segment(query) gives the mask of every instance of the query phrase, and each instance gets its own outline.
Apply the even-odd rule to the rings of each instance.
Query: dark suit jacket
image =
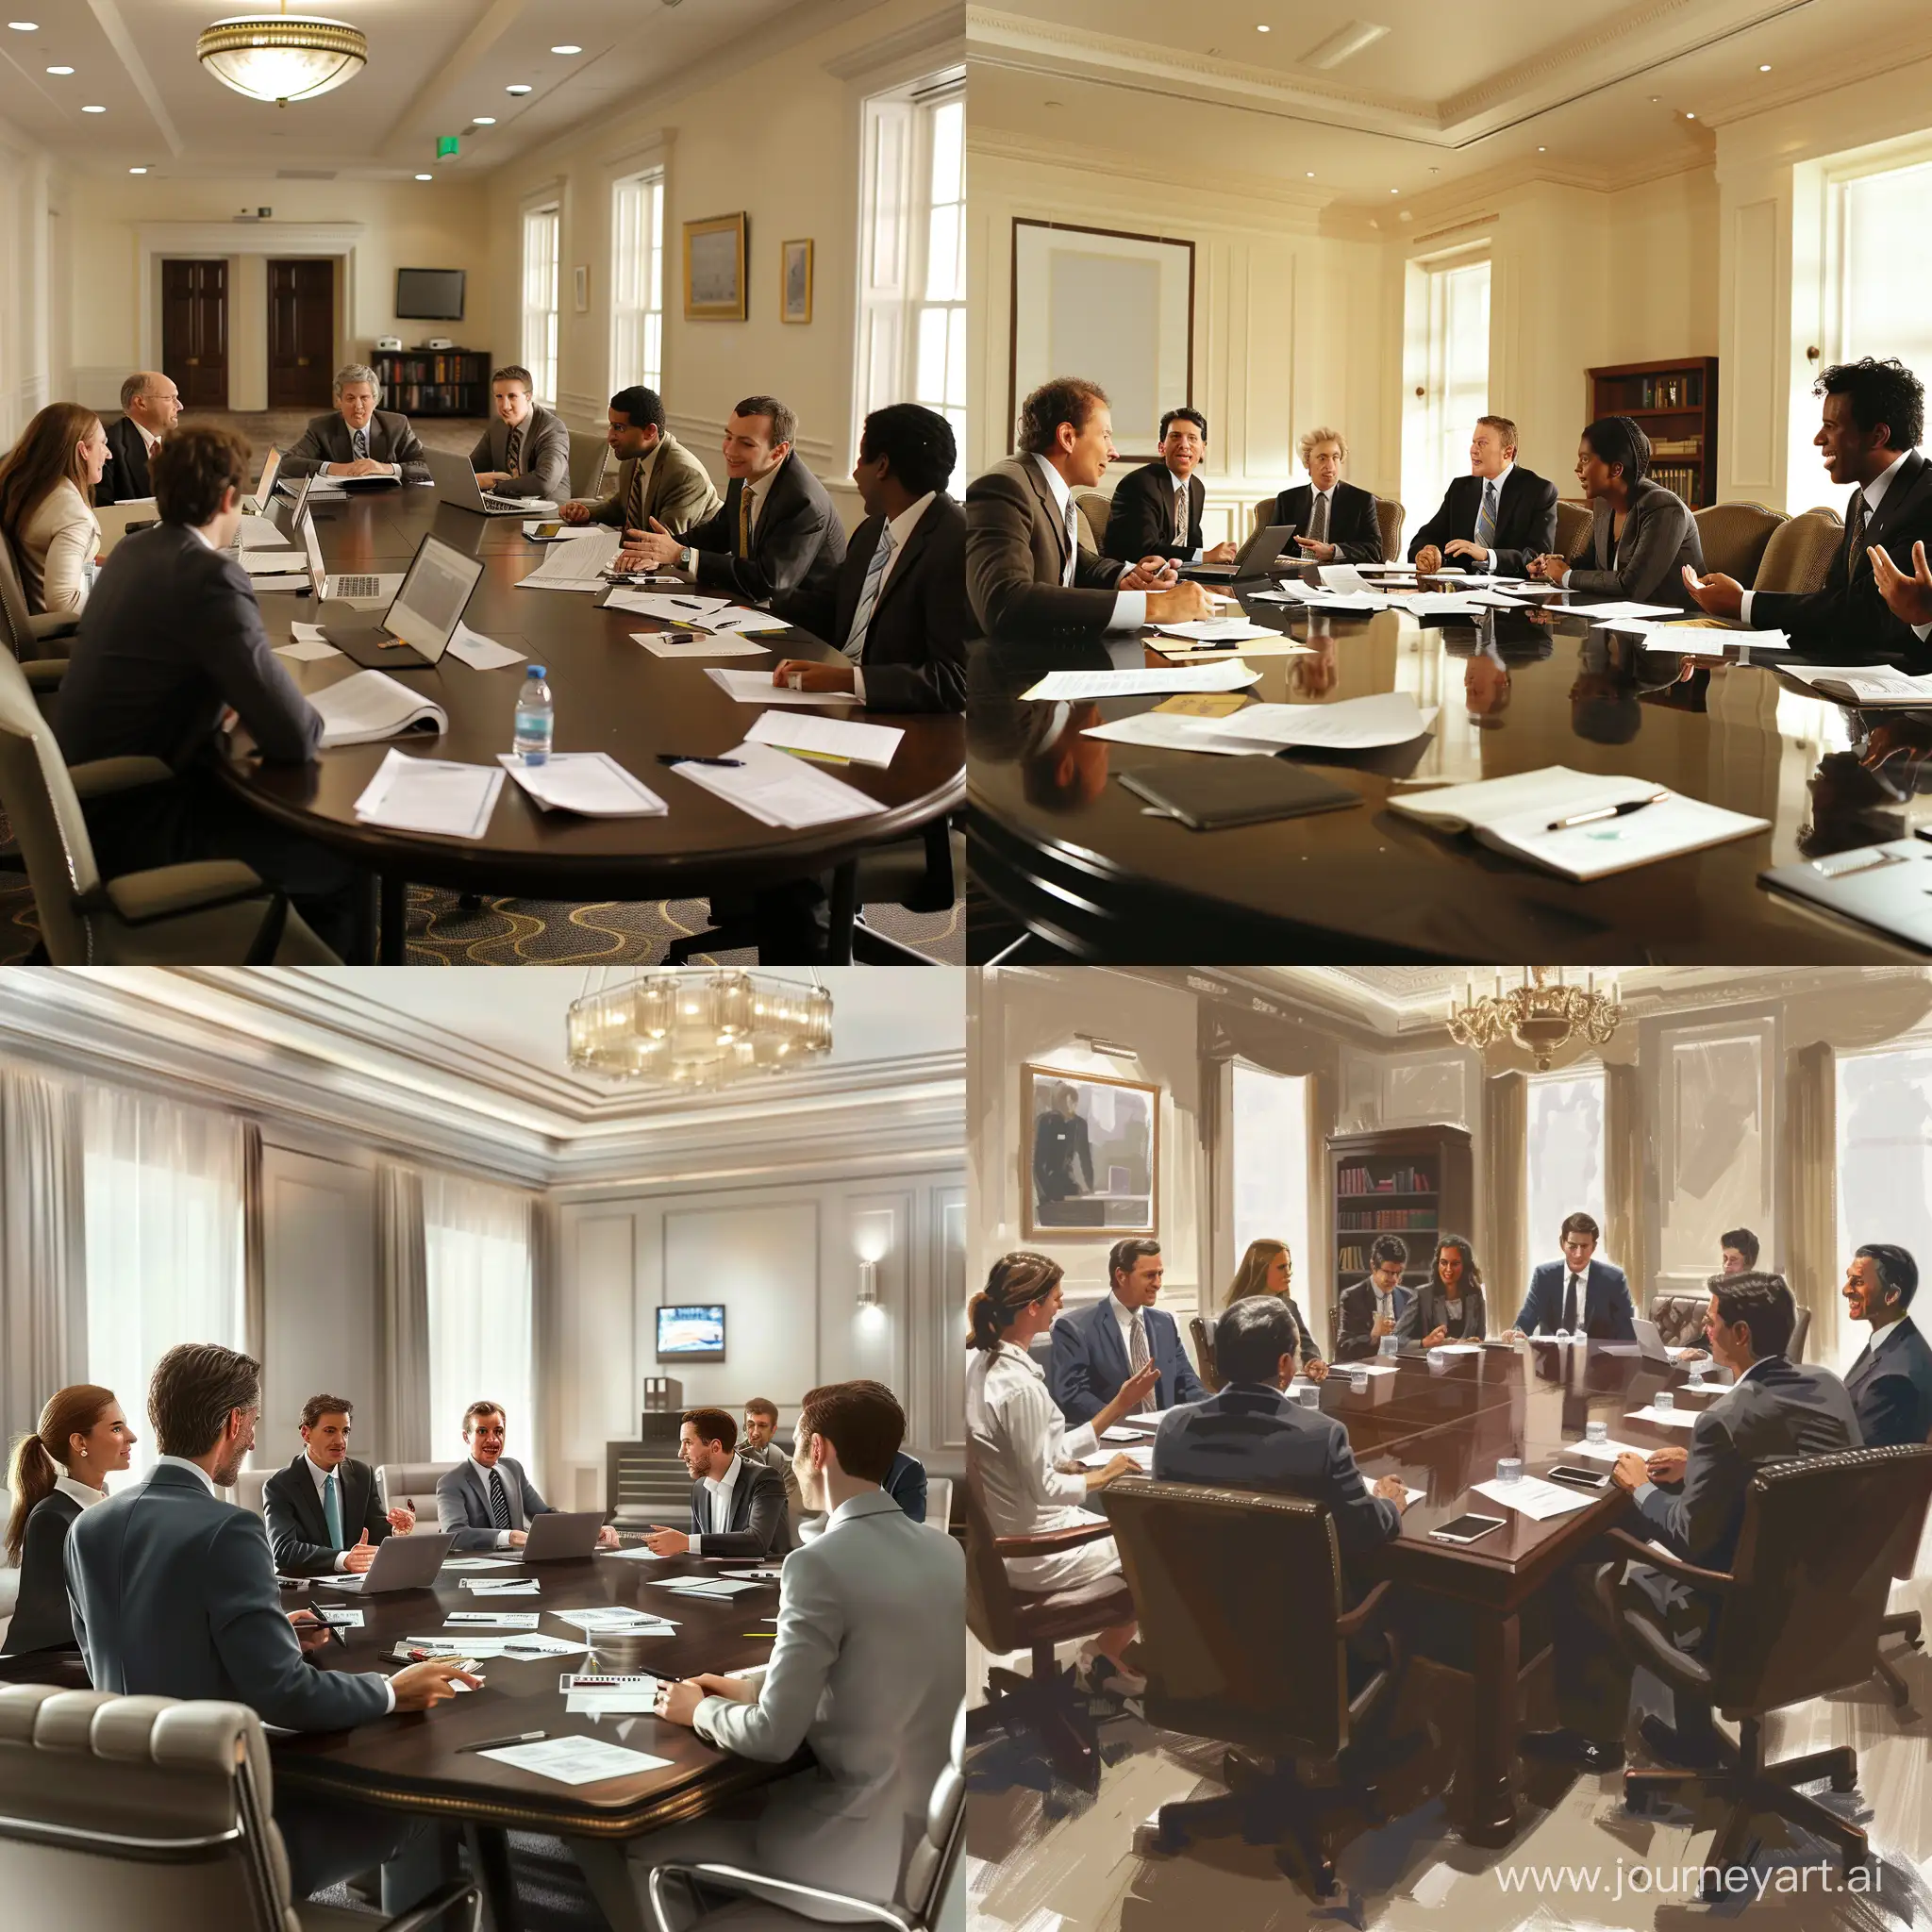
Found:
[[[266,1530],[254,1513],[218,1499],[192,1470],[163,1465],[143,1483],[83,1512],[67,1536],[66,1568],[75,1629],[94,1688],[119,1693],[231,1701],[250,1706],[264,1721],[304,1732],[343,1729],[385,1714],[389,1700],[383,1674],[316,1670],[308,1664],[280,1603]]]
[[[1406,1341],[1420,1341],[1441,1325],[1447,1326],[1451,1340],[1480,1340],[1486,1333],[1486,1309],[1483,1290],[1466,1284],[1460,1298],[1460,1322],[1451,1320],[1447,1307],[1447,1296],[1434,1278],[1416,1290],[1398,1321],[1396,1333]]]
[[[215,553],[186,526],[160,525],[127,538],[109,555],[85,608],[57,706],[56,735],[69,765],[120,756],[154,756],[181,772],[208,748],[225,706],[236,708],[268,760],[305,763],[319,744],[323,722],[273,652],[248,576],[232,556]]]
[[[883,1488],[899,1505],[903,1512],[914,1522],[924,1523],[926,1515],[927,1481],[925,1469],[917,1459],[902,1451],[896,1454]]]
[[[739,555],[739,509],[743,479],[731,478],[723,506],[706,521],[682,533],[686,544],[697,553],[695,576],[701,586],[725,591],[749,604],[767,605],[781,593],[801,590],[809,595],[836,595],[839,570],[846,553],[846,540],[836,508],[821,483],[795,454],[789,454],[769,484],[753,530],[748,557]]]
[[[497,1533],[486,1488],[468,1457],[438,1479],[437,1495],[440,1530],[454,1534],[456,1550],[493,1548]],[[501,1475],[508,1494],[512,1528],[527,1530],[533,1517],[553,1511],[527,1477],[520,1462],[502,1455],[494,1468]],[[781,1519],[784,1494],[780,1484]]]
[[[1327,541],[1338,545],[1337,563],[1380,562],[1384,560],[1381,530],[1374,494],[1345,481],[1338,481],[1331,493]],[[1277,496],[1270,522],[1276,525],[1292,525],[1297,535],[1307,535],[1313,511],[1314,487],[1306,483],[1285,490]],[[1288,555],[1306,555],[1291,544]]]
[[[356,459],[350,431],[338,409],[311,418],[303,434],[282,460],[279,476],[293,478],[318,472],[325,463],[347,463]],[[376,409],[367,426],[370,459],[402,465],[404,483],[428,481],[429,474],[419,441],[406,418],[397,412]]]
[[[890,570],[868,624],[861,659],[868,709],[889,711],[961,711],[965,704],[964,515],[959,505],[942,491],[926,507]],[[773,600],[774,613],[842,649],[852,628],[867,574],[885,525],[881,518],[868,516],[854,532],[835,583],[792,591]]]
[[[1340,1299],[1340,1320],[1335,1359],[1341,1361],[1371,1358],[1378,1354],[1381,1341],[1372,1334],[1377,1298],[1372,1280],[1365,1278],[1346,1288]],[[1401,1333],[1402,1322],[1413,1300],[1413,1291],[1399,1284],[1393,1293],[1397,1336]]]
[[[1130,564],[1146,556],[1157,555],[1184,561],[1192,558],[1206,546],[1202,521],[1207,489],[1197,474],[1188,479],[1189,528],[1185,545],[1174,541],[1174,478],[1163,460],[1138,467],[1122,478],[1114,491],[1103,544],[1104,555]]]
[[[673,534],[680,534],[715,514],[722,503],[704,465],[668,432],[660,430],[655,457],[644,490],[641,528],[648,528],[653,518]],[[625,458],[620,463],[615,491],[604,497],[588,500],[591,522],[623,527],[635,470],[645,458]]]
[[[570,446],[568,427],[552,410],[533,403],[530,416],[525,425],[519,472],[494,487],[496,495],[542,497],[559,504],[570,498]],[[471,453],[472,468],[479,473],[505,470],[510,426],[494,415]]]
[[[1061,1316],[1053,1324],[1048,1378],[1051,1395],[1071,1426],[1090,1421],[1118,1393],[1129,1372],[1128,1359],[1109,1294],[1089,1308]],[[1142,1312],[1150,1357],[1159,1371],[1152,1407],[1159,1410],[1207,1395],[1187,1357],[1174,1318],[1151,1307]]]
[[[691,1485],[691,1534],[704,1536],[704,1555],[763,1557],[775,1551],[782,1557],[787,1548],[787,1502],[783,1480],[771,1467],[734,1457],[737,1473],[730,1498],[730,1530],[717,1533],[708,1528],[710,1496],[702,1480]]]
[[[337,1552],[328,1541],[321,1496],[308,1469],[306,1451],[269,1478],[264,1487],[264,1514],[276,1570],[284,1575],[312,1576],[335,1574]],[[355,1544],[365,1530],[372,1544],[380,1544],[391,1532],[377,1491],[373,1468],[362,1462],[346,1457],[338,1471],[344,1548]]]
[[[1613,541],[1611,510],[1606,502],[1593,505],[1592,533],[1568,575],[1568,588],[1609,599],[1665,604],[1689,608],[1693,604],[1682,578],[1683,566],[1701,576],[1705,571],[1699,532],[1690,507],[1672,491],[1645,476],[1633,488],[1622,539]]]
[[[1491,566],[1495,574],[1522,575],[1530,558],[1556,552],[1557,486],[1518,464],[1510,471],[1500,492]],[[1427,544],[1442,547],[1457,537],[1474,541],[1485,480],[1472,474],[1453,479],[1438,510],[1410,541],[1407,555],[1411,562]]]
[[[1006,458],[968,486],[966,504],[967,593],[975,619],[986,632],[1015,640],[1063,641],[1094,637],[1104,632],[1112,617],[1118,579],[1127,566],[1079,544],[1072,586],[1061,583],[1067,559],[1067,532],[1046,480],[1033,456]],[[1085,527],[1075,511],[1076,534]]]
[[[1635,1341],[1634,1309],[1625,1275],[1621,1269],[1593,1256],[1589,1265],[1584,1293],[1583,1328],[1592,1340]],[[1531,1283],[1513,1326],[1524,1334],[1554,1333],[1562,1326],[1569,1272],[1566,1261],[1558,1260],[1540,1264],[1533,1272]]]
[[[1397,1534],[1401,1514],[1390,1501],[1373,1495],[1356,1464],[1345,1426],[1334,1418],[1303,1408],[1273,1386],[1232,1383],[1211,1397],[1175,1408],[1163,1418],[1154,1441],[1152,1474],[1156,1480],[1192,1482],[1241,1489],[1282,1491],[1326,1505],[1333,1518],[1340,1545],[1344,1554],[1374,1547]]]
[[[40,1499],[29,1512],[24,1532],[18,1596],[1,1652],[8,1655],[74,1646],[75,1641],[65,1570],[65,1546],[72,1524],[84,1511],[79,1504],[57,1490]]]
[[[1865,1447],[1924,1444],[1932,1434],[1932,1348],[1910,1317],[1888,1325],[1875,1343],[1869,1344],[1846,1373],[1845,1384],[1855,1405]]]
[[[146,443],[140,428],[131,418],[124,415],[108,426],[106,433],[110,458],[92,497],[95,507],[150,497],[153,491]]]
[[[1913,542],[1924,540],[1932,554],[1932,466],[1916,451],[1909,453],[1867,523],[1857,558],[1848,556],[1850,528],[1837,549],[1822,588],[1808,593],[1756,592],[1752,602],[1752,625],[1758,628],[1783,628],[1797,641],[1829,643],[1835,648],[1848,642],[1887,651],[1924,652],[1914,631],[1894,617],[1880,596],[1866,551],[1872,544],[1882,543],[1895,565],[1910,575]]]

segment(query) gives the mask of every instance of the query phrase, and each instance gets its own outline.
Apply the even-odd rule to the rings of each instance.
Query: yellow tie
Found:
[[[752,489],[748,482],[741,488],[739,523],[739,547],[738,554],[741,558],[748,558],[751,537],[751,521]]]

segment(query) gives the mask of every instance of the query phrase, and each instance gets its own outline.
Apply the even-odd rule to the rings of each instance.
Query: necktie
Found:
[[[369,442],[366,428],[358,428],[352,431],[352,448],[356,458],[367,458],[369,455]]]
[[[1061,580],[1063,585],[1072,585],[1074,580],[1078,552],[1077,530],[1077,509],[1070,496],[1065,510],[1065,531],[1067,553]]]
[[[1317,541],[1327,541],[1329,502],[1327,493],[1324,491],[1316,494],[1308,534],[1311,540]]]
[[[344,1547],[344,1541],[337,1474],[332,1471],[326,1474],[324,1488],[324,1512],[330,1547],[339,1551]]]
[[[1569,1277],[1562,1325],[1565,1329],[1574,1332],[1577,1324],[1577,1302],[1579,1276],[1573,1273]]]
[[[1133,1312],[1130,1329],[1130,1372],[1138,1373],[1148,1363],[1149,1356],[1141,1311],[1137,1309]]]
[[[1174,541],[1177,546],[1187,546],[1190,525],[1188,508],[1189,490],[1184,483],[1174,493],[1175,517],[1174,522]]]
[[[1865,554],[1865,530],[1867,515],[1864,494],[1862,489],[1855,491],[1848,508],[1847,529],[1848,581],[1856,578],[1861,569],[1870,569],[1869,558]]]
[[[752,486],[748,483],[742,486],[741,494],[739,523],[739,543],[738,556],[741,558],[747,558],[749,555],[752,526],[751,515],[753,497]]]
[[[892,531],[889,524],[882,528],[879,541],[869,563],[848,636],[842,647],[845,656],[855,663],[861,662],[867,629],[880,592],[884,575],[893,550]]]
[[[1493,478],[1485,481],[1482,503],[1475,527],[1475,540],[1486,549],[1493,546],[1496,525],[1497,504],[1496,484]]]
[[[506,1490],[498,1472],[491,1469],[490,1483],[490,1498],[492,1524],[499,1529],[507,1530],[512,1527],[509,1507]]]
[[[521,425],[512,427],[508,441],[505,466],[506,471],[512,475],[519,474],[524,431]]]
[[[625,512],[625,527],[642,529],[644,525],[644,463],[640,459],[633,464]]]

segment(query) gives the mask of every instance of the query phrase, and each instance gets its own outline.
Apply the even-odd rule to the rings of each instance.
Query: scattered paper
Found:
[[[624,1607],[611,1607],[554,1613],[558,1620],[591,1634],[639,1629],[672,1628],[665,1620],[651,1612]]]
[[[668,632],[630,633],[631,639],[657,657],[671,658],[692,658],[764,655],[767,648],[752,640],[728,633],[705,634],[684,641],[674,640]]]
[[[476,1593],[480,1596],[500,1597],[541,1594],[541,1584],[533,1579],[518,1579],[501,1580],[469,1577],[459,1579],[459,1587]]]
[[[759,1586],[755,1583],[722,1576],[713,1578],[683,1577],[649,1580],[658,1586],[684,1594],[726,1598]]]
[[[475,1626],[478,1628],[503,1630],[534,1630],[539,1626],[540,1614],[536,1612],[473,1611],[448,1613],[444,1635],[456,1632],[456,1626]],[[468,1634],[464,1631],[455,1634]]]
[[[1625,1412],[1627,1419],[1641,1420],[1656,1425],[1671,1427],[1692,1428],[1702,1411],[1659,1410],[1653,1406],[1649,1405],[1637,1410]]]
[[[607,588],[607,580],[600,573],[613,561],[621,546],[621,532],[614,527],[593,526],[584,533],[547,545],[538,568],[521,579],[518,588],[593,592]]]
[[[467,1556],[446,1558],[440,1567],[444,1570],[463,1571],[487,1569],[516,1568],[521,1566],[521,1558],[479,1556]]]
[[[596,1739],[564,1738],[481,1752],[479,1756],[566,1785],[581,1786],[668,1767],[672,1760]]]
[[[730,609],[730,599],[696,593],[656,591],[625,586],[612,589],[605,607],[679,625],[710,625],[713,614]]]
[[[588,1652],[589,1644],[581,1640],[566,1640],[542,1632],[482,1632],[471,1634],[443,1633],[433,1636],[410,1636],[400,1641],[392,1655],[407,1661],[410,1651],[424,1651],[435,1657],[506,1657],[515,1660],[541,1657],[574,1656]]]
[[[1111,1462],[1116,1455],[1124,1455],[1139,1469],[1151,1470],[1154,1452],[1153,1445],[1139,1441],[1138,1446],[1113,1451],[1103,1450],[1081,1458],[1083,1465],[1090,1467],[1103,1467]]]
[[[1539,1522],[1589,1507],[1598,1499],[1525,1474],[1511,1484],[1494,1480],[1474,1485],[1474,1492],[1506,1506]]]
[[[1681,620],[1685,613],[1680,606],[1661,607],[1632,601],[1611,601],[1592,604],[1573,604],[1566,607],[1566,613],[1589,615],[1594,620],[1671,617]],[[1607,627],[1600,623],[1596,627]]]
[[[1116,1442],[1138,1443],[1142,1441],[1141,1431],[1115,1425],[1101,1432],[1098,1441],[1105,1442]]]
[[[1410,1507],[1426,1498],[1426,1489],[1408,1488],[1405,1484],[1405,1507]]]
[[[733,607],[704,620],[708,628],[720,632],[744,634],[759,633],[791,628],[785,621],[768,612]]]
[[[1621,1454],[1646,1456],[1649,1452],[1640,1447],[1612,1439],[1607,1439],[1604,1442],[1596,1443],[1587,1440],[1565,1445],[1565,1453],[1613,1463]]]
[[[594,1553],[598,1556],[636,1561],[656,1561],[663,1559],[646,1546],[640,1545],[613,1551],[600,1550]]]
[[[448,654],[473,668],[482,671],[491,670],[526,660],[525,655],[494,640],[483,636],[459,622],[448,644]]]
[[[1206,665],[1171,668],[1050,673],[1020,695],[1026,700],[1058,702],[1191,691],[1225,691],[1241,689],[1257,682],[1260,675],[1237,656]]]
[[[1457,1341],[1435,1344],[1428,1352],[1436,1356],[1458,1356],[1480,1355],[1484,1345],[1480,1342]]]
[[[1361,1374],[1373,1376],[1399,1374],[1399,1367],[1396,1362],[1377,1360],[1355,1360],[1332,1365],[1332,1373],[1338,1375],[1350,1375]]]
[[[1272,630],[1265,637],[1252,638],[1241,643],[1240,656],[1248,658],[1317,654],[1316,646]],[[1205,661],[1225,656],[1225,647],[1176,640],[1156,639],[1151,646],[1170,660],[1187,662]]]
[[[1160,635],[1184,639],[1199,642],[1222,642],[1279,638],[1279,632],[1242,618],[1223,618],[1154,625]]]
[[[741,671],[711,665],[705,674],[738,702],[766,705],[783,705],[820,708],[856,707],[858,700],[854,692],[818,692],[798,691],[774,684],[769,671]]]
[[[664,801],[607,752],[553,753],[540,765],[525,764],[515,753],[499,754],[499,762],[515,781],[541,808],[564,810],[585,816],[605,818],[663,815],[669,810]]]
[[[884,810],[882,804],[827,773],[769,745],[746,741],[724,755],[741,762],[735,767],[687,762],[676,767],[677,774],[767,824],[796,830]]]
[[[1360,570],[1350,564],[1322,564],[1317,571],[1323,588],[1357,592],[1371,589]]]
[[[505,778],[501,769],[409,757],[392,748],[353,808],[359,822],[391,829],[478,840],[486,832]]]
[[[308,639],[298,638],[290,643],[274,647],[276,654],[296,661],[312,661],[340,655],[335,647],[320,638]]]
[[[761,714],[747,733],[747,741],[792,750],[820,753],[879,768],[889,766],[905,733],[901,728],[813,715],[789,716],[774,711]]]

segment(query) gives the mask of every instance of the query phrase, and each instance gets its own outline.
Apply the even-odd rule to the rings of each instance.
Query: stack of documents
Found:
[[[363,670],[309,694],[309,702],[324,719],[323,748],[374,742],[412,731],[440,734],[448,728],[448,716],[440,705],[378,670]]]
[[[746,734],[748,741],[815,754],[881,768],[889,766],[905,733],[901,728],[809,714],[802,715],[770,711],[762,713]]]
[[[664,801],[607,752],[553,753],[541,764],[526,764],[514,753],[498,754],[500,764],[542,810],[560,809],[586,816],[611,817],[663,815],[669,810]]]
[[[601,574],[614,559],[621,546],[622,533],[614,527],[595,526],[579,535],[548,545],[538,568],[521,580],[518,588],[594,592],[608,588],[608,581]]]
[[[654,1675],[564,1673],[559,1676],[558,1689],[565,1695],[567,1714],[590,1716],[652,1714],[657,1710],[660,1680]]]
[[[503,770],[447,761],[413,758],[392,749],[354,806],[358,821],[390,829],[479,840],[486,832],[504,781]]]
[[[727,1576],[709,1578],[687,1576],[664,1579],[652,1579],[657,1585],[681,1594],[726,1599],[743,1591],[759,1588],[758,1583]]]
[[[1474,1485],[1473,1491],[1540,1522],[1589,1507],[1598,1499],[1595,1494],[1570,1490],[1526,1474],[1510,1483],[1493,1480]]]
[[[1144,694],[1166,694],[1177,691],[1210,691],[1238,690],[1257,682],[1260,674],[1236,657],[1208,664],[1173,668],[1052,672],[1021,694],[1024,700],[1067,702]]]
[[[1424,714],[1410,692],[1404,691],[1323,705],[1253,705],[1224,717],[1203,718],[1153,711],[1087,728],[1084,735],[1109,741],[1229,755],[1271,755],[1290,746],[1352,751],[1409,742],[1427,729],[1433,713]]]
[[[1279,638],[1279,632],[1240,617],[1199,620],[1176,624],[1157,625],[1153,627],[1160,634],[1205,643],[1222,643]]]
[[[829,774],[772,746],[748,741],[725,754],[736,765],[708,765],[687,761],[676,768],[679,774],[768,825],[796,830],[884,810],[883,805]]]
[[[568,1737],[481,1752],[480,1757],[570,1786],[592,1784],[668,1767],[672,1760],[594,1739]]]
[[[1827,695],[1836,696],[1841,689],[1857,706],[1870,708],[1932,708],[1932,675],[1915,677],[1885,665],[1840,667],[1793,664],[1778,667],[1790,676],[1825,691]]]
[[[609,1633],[669,1634],[675,1630],[675,1624],[654,1613],[625,1607],[611,1607],[556,1613],[558,1619],[592,1636]]]
[[[855,707],[858,702],[855,692],[821,692],[798,691],[774,684],[768,671],[741,671],[716,666],[707,668],[706,675],[737,702],[814,708]]]

